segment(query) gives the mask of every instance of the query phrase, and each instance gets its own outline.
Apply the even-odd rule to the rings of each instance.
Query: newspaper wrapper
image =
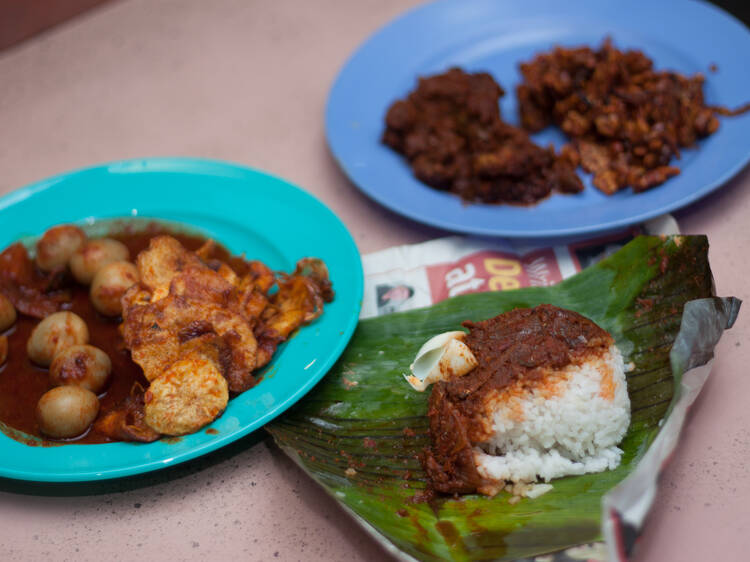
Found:
[[[636,229],[588,241],[549,246],[531,245],[504,240],[486,240],[453,236],[417,244],[391,248],[363,256],[365,287],[361,318],[365,318],[428,306],[454,296],[467,293],[552,285],[579,272],[586,267],[615,252],[639,233],[659,235],[679,234],[677,223],[669,214],[648,222]],[[699,393],[711,370],[712,350],[723,332],[733,324],[740,306],[740,300],[712,298],[689,302],[684,309],[681,328],[670,355],[673,371],[684,373],[663,427],[634,472],[605,496],[602,503],[602,533],[606,542],[584,544],[525,560],[529,562],[560,562],[612,560],[628,560],[641,533],[644,521],[655,497],[658,478],[676,445],[689,408]]]
[[[640,228],[586,241],[554,246],[537,246],[505,240],[487,240],[454,236],[434,240],[419,244],[394,247],[366,255],[362,258],[365,277],[364,295],[360,318],[365,318],[429,306],[451,297],[469,293],[552,285],[579,272],[586,267],[617,251],[637,234],[668,235],[679,234],[677,223],[669,214],[644,223]]]

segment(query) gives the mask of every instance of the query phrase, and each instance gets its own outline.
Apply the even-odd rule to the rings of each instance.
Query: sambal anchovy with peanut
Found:
[[[567,48],[557,47],[519,65],[523,80],[516,90],[522,127],[533,134],[551,125],[559,127],[572,141],[562,148],[562,156],[573,165],[593,174],[593,185],[604,193],[610,195],[629,186],[637,193],[661,184],[681,170],[671,163],[673,158],[680,158],[680,149],[693,147],[697,141],[714,133],[720,125],[717,115],[736,115],[750,109],[750,103],[735,110],[707,105],[703,93],[704,75],[685,76],[675,72],[654,69],[653,61],[639,50],[618,50],[608,38],[598,50],[587,47]]]

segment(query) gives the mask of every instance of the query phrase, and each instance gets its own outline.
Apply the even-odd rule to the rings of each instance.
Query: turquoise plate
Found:
[[[199,456],[230,443],[269,422],[304,396],[326,373],[345,348],[357,323],[363,290],[363,275],[358,251],[346,227],[325,205],[304,191],[280,179],[255,170],[222,162],[177,158],[153,158],[112,163],[64,174],[30,185],[0,199],[0,248],[27,236],[37,236],[54,224],[69,222],[84,224],[100,219],[128,217],[151,217],[179,223],[216,239],[233,252],[261,260],[274,269],[292,271],[297,260],[308,255],[322,258],[328,266],[336,295],[321,317],[300,331],[278,350],[261,383],[231,400],[224,414],[208,427],[193,435],[147,444],[121,443],[92,445],[30,446],[0,433],[0,477],[49,482],[87,481],[127,476],[167,467]]]

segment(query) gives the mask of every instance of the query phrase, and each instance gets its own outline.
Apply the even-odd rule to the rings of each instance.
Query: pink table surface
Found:
[[[346,58],[369,34],[416,2],[391,0],[292,2],[169,0],[129,0],[105,6],[0,55],[0,195],[51,174],[104,161],[141,156],[186,155],[231,160],[279,174],[317,195],[346,222],[362,253],[441,236],[445,233],[406,221],[370,202],[345,179],[326,150],[322,116],[329,86]],[[0,561],[29,560],[255,560],[382,560],[389,556],[320,489],[259,432],[219,452],[173,469],[129,480],[93,485],[76,494],[50,496],[47,488],[0,481]],[[718,346],[713,374],[692,411],[679,448],[663,478],[662,487],[637,555],[637,561],[746,560],[750,551],[750,436],[749,317],[746,311]],[[748,298],[750,230],[750,171],[746,170],[717,193],[676,214],[685,233],[708,233],[711,243],[710,257],[719,294]]]

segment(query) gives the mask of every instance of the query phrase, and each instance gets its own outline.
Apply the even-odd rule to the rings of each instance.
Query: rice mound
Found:
[[[618,467],[623,451],[616,446],[627,432],[630,420],[630,406],[622,355],[615,345],[611,345],[606,351],[592,354],[579,364],[571,364],[562,369],[548,372],[540,384],[519,384],[490,395],[485,403],[490,437],[474,449],[474,459],[480,475],[502,487],[506,482],[529,483],[541,480],[547,481],[563,476],[597,472]]]

